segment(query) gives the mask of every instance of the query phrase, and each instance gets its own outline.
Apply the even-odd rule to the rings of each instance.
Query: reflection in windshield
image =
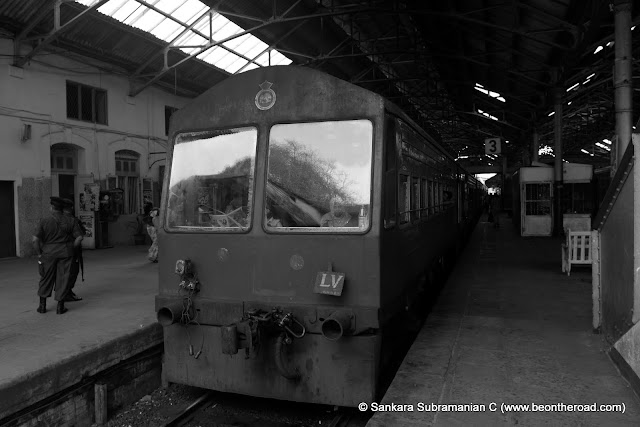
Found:
[[[169,199],[167,205],[167,227],[175,229],[206,229],[215,231],[246,230],[249,226],[252,208],[257,132],[256,128],[239,128],[226,130],[181,134],[177,136],[174,148],[169,189]]]
[[[371,186],[372,126],[369,120],[352,120],[312,123],[282,124],[273,126],[270,132],[268,167],[267,200],[265,207],[265,221],[268,229],[303,228],[323,228],[317,231],[358,231],[368,228]]]

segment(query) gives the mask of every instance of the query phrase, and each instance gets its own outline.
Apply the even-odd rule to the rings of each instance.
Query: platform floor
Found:
[[[113,364],[124,358],[138,346],[142,349],[162,342],[162,331],[156,321],[154,297],[157,292],[157,266],[146,259],[147,246],[131,246],[84,251],[85,282],[79,277],[74,291],[84,300],[65,304],[69,311],[62,315],[55,314],[56,304],[53,298],[48,298],[47,313],[42,314],[35,312],[39,302],[37,294],[38,275],[36,258],[0,259],[0,373],[0,420],[42,397],[62,389],[83,376]]]
[[[486,221],[486,214],[481,219],[430,315],[404,360],[381,404],[414,404],[414,411],[376,412],[366,426],[541,426],[640,426],[640,401],[606,353],[608,348],[601,336],[592,332],[591,271],[589,267],[575,267],[569,277],[561,273],[560,239],[554,238],[523,238],[518,235],[510,220],[502,216],[499,230]],[[625,412],[549,412],[501,411],[501,404],[625,404]],[[429,404],[484,404],[487,410],[478,412],[419,412],[418,402]],[[491,411],[490,402],[497,404],[495,413]]]

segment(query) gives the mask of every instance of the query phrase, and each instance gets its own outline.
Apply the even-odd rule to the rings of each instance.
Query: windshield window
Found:
[[[179,134],[176,138],[171,169],[166,219],[166,224],[169,229],[180,230],[190,229],[212,231],[243,231],[248,229],[252,211],[257,132],[256,127],[241,128]]]
[[[372,144],[372,124],[368,119],[275,125],[271,128],[269,146],[265,212],[265,225],[268,230],[279,231],[358,232],[368,229],[370,212]]]

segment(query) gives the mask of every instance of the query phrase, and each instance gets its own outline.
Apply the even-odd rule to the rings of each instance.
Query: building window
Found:
[[[56,173],[71,174],[75,174],[77,171],[77,150],[70,145],[62,143],[63,144],[56,144],[51,148],[50,155],[50,164],[52,172]]]
[[[174,107],[169,106],[165,106],[165,135],[169,135],[170,120],[172,115],[179,109]]]
[[[67,118],[91,122],[101,124],[107,124],[107,91],[73,82],[66,81],[66,88],[67,112]]]
[[[123,189],[123,202],[119,207],[117,214],[132,214],[137,213],[138,207],[140,203],[139,176],[139,155],[133,151],[127,150],[120,150],[115,153],[115,169],[117,181],[117,188]]]

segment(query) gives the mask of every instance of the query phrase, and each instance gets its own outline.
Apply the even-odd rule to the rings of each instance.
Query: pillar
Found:
[[[632,321],[636,324],[640,319],[640,168],[637,159],[633,169],[633,184],[634,198],[633,207],[634,257],[634,299]],[[633,134],[633,141],[634,154],[638,157],[636,153],[640,153],[640,134]]]
[[[615,164],[617,168],[631,139],[632,123],[632,38],[631,30],[632,22],[632,4],[631,0],[615,0],[614,14],[615,12],[615,58],[614,77],[615,99],[616,128],[617,142]]]
[[[554,219],[553,236],[560,236],[562,229],[562,215],[560,202],[562,197],[563,177],[563,166],[562,127],[562,121],[563,107],[562,102],[563,88],[557,88],[554,92],[554,102],[555,106],[554,123],[554,182],[553,213]]]

